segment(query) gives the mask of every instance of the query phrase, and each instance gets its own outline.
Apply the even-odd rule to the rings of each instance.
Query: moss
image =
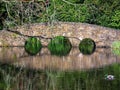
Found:
[[[57,36],[52,39],[51,40],[49,44],[48,45],[48,49],[50,50],[51,54],[56,55],[62,56],[67,55],[70,51],[72,46],[68,38],[63,36]]]
[[[35,55],[41,50],[42,46],[41,42],[36,38],[35,37],[31,37],[27,39],[25,43],[25,46],[24,46],[27,53],[31,55]]]
[[[116,55],[120,55],[120,41],[114,41],[112,44],[112,52]]]
[[[79,47],[80,52],[87,55],[92,54],[95,50],[96,46],[95,42],[91,39],[90,38],[86,38],[84,39],[80,42]]]

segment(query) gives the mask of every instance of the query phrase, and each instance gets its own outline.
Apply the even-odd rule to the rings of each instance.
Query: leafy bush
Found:
[[[50,50],[51,54],[55,55],[59,55],[59,56],[63,55],[67,55],[70,51],[72,46],[68,38],[63,36],[57,36],[53,38],[48,45],[48,49]]]
[[[8,16],[5,21],[5,26],[10,27],[20,25],[22,25],[26,23],[36,23],[45,22],[49,22],[51,23],[55,21],[72,22],[82,22],[104,26],[120,29],[119,17],[120,15],[120,0],[110,0],[112,1],[104,0],[49,0],[49,5],[46,5],[46,0],[34,0],[36,1],[24,2],[13,1],[5,2],[3,1],[1,2],[0,3],[0,9],[3,13],[3,11],[7,11]],[[3,3],[4,2],[4,4],[1,4],[1,3]]]
[[[113,16],[112,14],[110,21],[111,19],[111,24],[110,22],[109,26],[115,28],[120,29],[120,10],[116,10],[114,14],[113,12]]]
[[[86,38],[82,40],[79,45],[79,49],[81,53],[86,54],[88,55],[93,53],[94,52],[96,47],[95,43],[92,39],[88,38]]]
[[[114,41],[112,44],[112,52],[116,55],[120,55],[120,41]]]
[[[88,8],[90,16],[87,23],[90,23],[99,25],[109,27],[120,29],[119,24],[119,17],[120,7],[119,3],[120,5],[120,0],[110,0],[112,1],[106,0],[85,0],[87,5],[88,5]]]
[[[5,26],[10,27],[21,25],[25,24],[26,23],[33,23],[38,22],[36,23],[40,22],[43,17],[41,17],[45,10],[44,1],[33,1],[35,2],[31,1],[29,2],[28,0],[28,2],[12,1],[7,1],[9,2],[2,1],[0,4],[1,5],[0,8],[0,13],[4,11],[7,11],[8,16],[7,17],[5,21]]]
[[[42,47],[41,43],[38,39],[34,37],[31,37],[27,39],[25,43],[25,46],[24,46],[27,53],[31,55],[35,55],[40,51]]]

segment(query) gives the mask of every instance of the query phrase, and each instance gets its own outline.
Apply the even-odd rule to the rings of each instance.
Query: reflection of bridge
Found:
[[[29,56],[24,50],[24,48],[20,47],[10,47],[6,48],[0,48],[0,62],[4,63],[8,63],[12,64],[16,66],[29,68],[34,69],[46,69],[63,70],[81,70],[85,69],[98,68],[103,66],[108,65],[115,63],[120,63],[120,57],[116,56],[111,53],[111,49],[103,49],[97,48],[95,52],[91,55],[83,55],[80,53],[78,48],[72,48],[72,49],[68,56],[61,56],[63,57],[54,56],[50,55],[50,53],[47,48],[42,48],[41,52],[38,55],[34,56]]]

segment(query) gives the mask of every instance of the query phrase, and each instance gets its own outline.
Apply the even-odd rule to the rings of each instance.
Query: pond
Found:
[[[26,52],[25,51],[24,47],[0,47],[0,90],[119,90],[120,86],[120,56],[114,55],[114,54],[111,49],[112,48],[96,48],[95,52],[93,54],[89,55],[84,55],[79,51],[78,47],[73,47],[68,55],[64,56],[60,56],[52,55],[51,54],[47,47],[43,47],[39,53],[37,55],[31,56]]]

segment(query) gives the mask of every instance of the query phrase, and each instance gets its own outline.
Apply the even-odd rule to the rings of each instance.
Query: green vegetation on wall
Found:
[[[50,50],[51,54],[55,55],[59,55],[59,56],[63,55],[67,55],[70,51],[72,46],[68,38],[63,36],[57,36],[52,39],[51,40],[49,44],[48,45],[48,49]]]

